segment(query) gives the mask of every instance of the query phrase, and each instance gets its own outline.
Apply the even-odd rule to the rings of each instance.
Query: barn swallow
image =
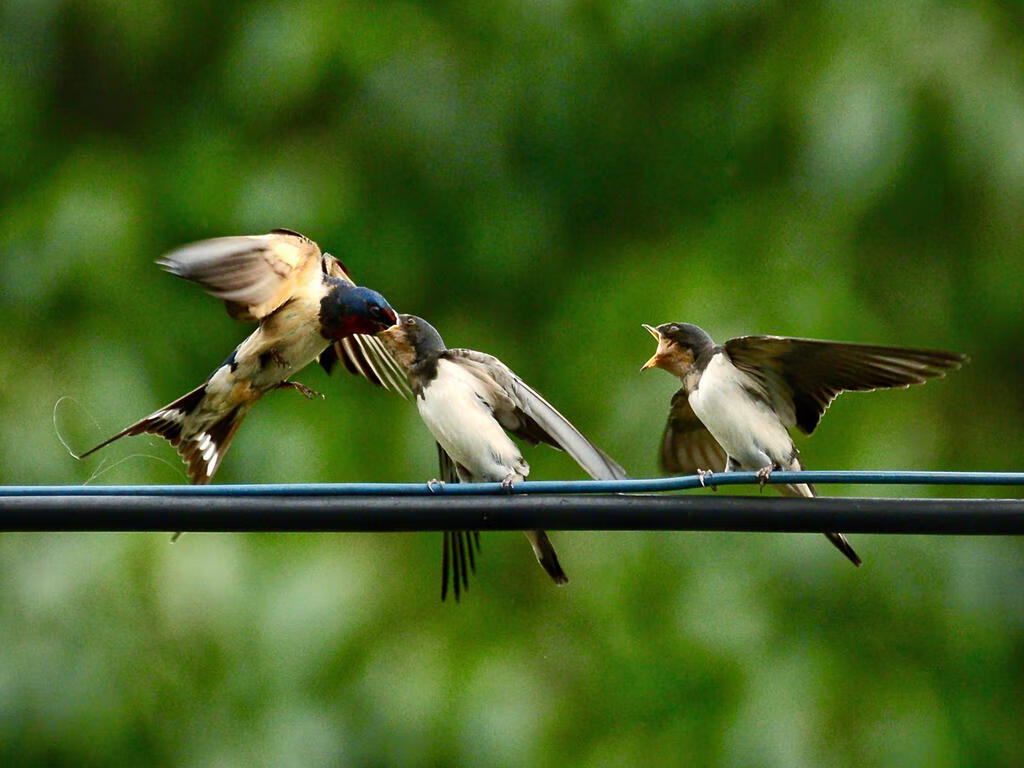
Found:
[[[703,329],[687,323],[669,323],[654,327],[643,325],[658,341],[657,350],[641,369],[660,367],[680,378],[684,386],[674,395],[661,446],[661,466],[667,473],[704,475],[706,470],[756,470],[763,485],[774,469],[804,470],[788,428],[793,426],[811,435],[831,402],[843,391],[867,391],[920,384],[960,367],[968,358],[958,353],[762,335],[734,338],[718,346]],[[858,567],[862,562],[841,533],[824,534],[847,557]],[[818,494],[810,483],[797,483],[778,487],[787,496],[813,497]]]
[[[289,378],[321,355],[327,372],[338,358],[373,382],[387,387],[403,380],[404,375],[375,338],[371,335],[395,322],[398,317],[385,298],[374,290],[354,284],[341,262],[320,250],[315,242],[291,230],[277,229],[266,235],[215,238],[184,246],[163,256],[157,263],[170,273],[202,285],[212,295],[224,301],[231,318],[259,324],[202,385],[83,453],[81,459],[122,437],[150,432],[170,441],[186,464],[192,484],[206,484],[215,473],[245,415],[263,395],[274,389],[294,389],[311,398],[318,393]]]
[[[475,350],[447,348],[438,332],[422,318],[402,314],[396,324],[377,335],[405,371],[421,417],[437,442],[441,477],[444,482],[499,482],[508,487],[524,479],[531,469],[507,431],[533,446],[543,442],[566,452],[594,479],[611,480],[628,477],[620,466],[581,434],[568,420],[497,358]],[[442,566],[442,601],[447,594],[450,568],[455,597],[458,601],[461,589],[468,588],[467,556],[470,570],[475,569],[473,550],[479,546],[477,532],[457,531],[444,534]],[[568,583],[551,542],[543,530],[525,531],[540,564],[557,584]]]

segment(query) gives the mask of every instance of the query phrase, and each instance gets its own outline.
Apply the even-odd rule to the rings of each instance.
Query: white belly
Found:
[[[788,431],[779,418],[764,402],[752,399],[749,393],[744,390],[740,373],[721,355],[716,355],[705,369],[698,388],[688,398],[694,412],[732,459],[736,460],[742,469],[753,470],[775,464],[788,468],[794,453],[794,446]]]
[[[529,469],[518,448],[494,418],[490,410],[475,394],[474,387],[476,380],[459,366],[443,359],[438,362],[438,376],[427,386],[417,403],[422,419],[437,441],[453,460],[470,472],[474,480],[482,482],[500,482],[513,474],[516,481],[528,475]]]

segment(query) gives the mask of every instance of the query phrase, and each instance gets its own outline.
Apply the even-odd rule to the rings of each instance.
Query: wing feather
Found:
[[[689,403],[688,397],[684,389],[680,389],[673,397],[669,414],[662,439],[660,461],[663,471],[669,474],[695,474],[700,470],[724,471],[727,458],[726,452],[694,413]]]
[[[172,274],[202,285],[211,295],[224,301],[232,317],[243,321],[256,322],[269,315],[292,297],[301,286],[319,279],[326,266],[322,265],[320,247],[308,238],[288,230],[275,230],[267,235],[222,237],[189,244],[165,254],[157,263]]]
[[[504,428],[529,441],[547,443],[566,452],[593,478],[603,480],[624,479],[628,477],[623,468],[589,440],[545,399],[499,360],[491,355],[467,349],[448,349],[443,356],[469,370],[481,379],[487,392],[492,395],[492,404],[495,416]]]
[[[364,378],[375,385],[396,393],[407,401],[412,399],[412,392],[407,375],[381,341],[375,336],[357,334],[338,341],[329,347],[319,356],[318,361],[327,373],[331,374],[339,359],[350,373]]]
[[[868,391],[884,388],[900,388],[923,383],[960,367],[968,358],[961,354],[938,350],[892,347],[773,336],[744,336],[727,341],[724,348],[732,362],[754,380],[777,409],[787,426],[796,426],[807,434],[812,433],[832,401],[843,391]]]

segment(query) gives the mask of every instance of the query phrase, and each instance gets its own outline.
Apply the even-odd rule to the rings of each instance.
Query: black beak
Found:
[[[394,310],[388,307],[381,307],[381,318],[375,322],[379,325],[378,331],[383,330],[394,325],[398,322],[398,317]]]

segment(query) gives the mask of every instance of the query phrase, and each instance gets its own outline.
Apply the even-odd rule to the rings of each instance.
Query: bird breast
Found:
[[[474,480],[482,482],[497,482],[517,474],[519,479],[528,475],[529,469],[518,448],[495,419],[491,407],[488,403],[486,387],[481,380],[460,366],[445,359],[439,359],[436,377],[423,390],[417,402],[421,417],[437,441],[453,460],[470,472]]]
[[[788,466],[793,453],[793,443],[788,431],[779,417],[762,398],[755,396],[756,384],[732,364],[724,353],[718,353],[709,361],[696,390],[689,395],[689,402],[694,412],[731,457],[737,460],[744,469],[758,469],[770,463]]]
[[[310,363],[326,348],[329,342],[321,333],[317,315],[319,305],[300,297],[290,301],[266,318],[257,330],[239,346],[236,357],[238,375],[251,380],[253,386],[265,392]]]

